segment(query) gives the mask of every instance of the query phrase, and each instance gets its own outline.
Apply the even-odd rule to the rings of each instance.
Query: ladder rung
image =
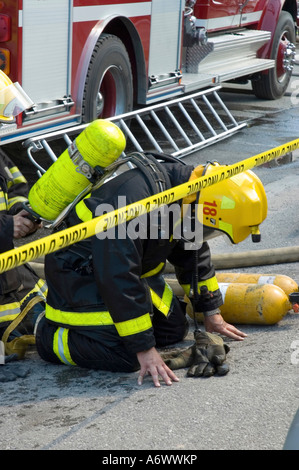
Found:
[[[193,129],[197,134],[200,138],[202,140],[204,140],[204,136],[202,134],[199,129],[194,122],[190,117],[189,115],[182,104],[180,103],[179,102],[179,106],[182,112]]]
[[[157,142],[154,138],[152,134],[147,127],[144,122],[138,114],[136,116],[137,123],[138,122],[146,134],[150,141],[158,152],[162,152],[162,150]]]
[[[166,112],[174,124],[176,128],[180,133],[187,143],[188,145],[192,145],[192,143],[175,117],[168,107],[167,105],[165,108],[165,110]]]
[[[201,118],[207,127],[213,135],[217,135],[217,134],[213,128],[210,124],[197,104],[194,100],[193,98],[191,101],[194,107]]]
[[[215,110],[205,95],[204,97],[203,95],[203,99],[213,115],[216,119],[223,129],[224,130],[226,131],[227,129],[222,120],[221,120],[219,116],[215,111]]]
[[[179,150],[178,146],[176,144],[166,129],[157,115],[154,111],[151,111],[151,115],[158,125],[158,126],[163,133],[166,138],[171,144],[172,146],[175,150]]]
[[[214,92],[213,94],[216,99],[220,105],[221,105],[223,109],[230,118],[233,124],[237,126],[238,124],[231,113],[226,106],[223,101],[218,94]]]
[[[221,87],[215,87],[175,99],[117,116],[112,116],[109,120],[116,123],[123,131],[127,140],[127,145],[123,156],[133,151],[146,152],[155,151],[169,153],[180,158],[197,150],[226,138],[247,125],[244,123],[238,124],[218,94]],[[24,144],[27,148],[27,152],[30,160],[36,167],[39,175],[46,171],[38,161],[38,151],[45,150],[53,164],[57,158],[49,143],[62,137],[68,147],[72,142],[71,137],[75,137],[89,125],[83,124],[72,128],[67,131],[63,130],[28,139]],[[34,152],[36,156],[32,157]]]
[[[126,124],[123,119],[120,120],[121,126],[125,132],[126,135],[128,135],[132,142],[135,146],[136,148],[139,152],[143,152],[143,148],[142,148],[137,140],[134,136],[132,132],[131,132],[129,128]]]

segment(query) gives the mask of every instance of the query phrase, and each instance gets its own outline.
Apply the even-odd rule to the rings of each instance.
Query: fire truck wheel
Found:
[[[108,118],[113,116],[131,111],[133,106],[133,82],[130,61],[124,45],[116,36],[107,34],[102,34],[99,39],[93,53],[90,63],[84,90],[83,103],[83,118],[85,122],[90,122],[98,118]]]
[[[268,74],[262,74],[259,80],[252,80],[252,87],[255,94],[258,98],[267,99],[277,99],[284,95],[290,80],[292,72],[292,66],[294,58],[294,46],[296,42],[295,29],[294,22],[291,15],[287,11],[282,11],[280,15],[274,35],[270,58],[275,60],[276,66],[269,70]]]

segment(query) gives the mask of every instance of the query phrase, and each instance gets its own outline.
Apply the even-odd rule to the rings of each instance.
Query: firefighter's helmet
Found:
[[[0,122],[7,123],[13,122],[16,116],[33,105],[32,101],[25,92],[18,82],[13,83],[7,75],[0,69]]]
[[[267,215],[267,197],[262,182],[253,171],[247,170],[243,172],[215,184],[209,186],[201,190],[198,199],[197,216],[203,227],[203,239],[207,240],[223,233],[227,235],[232,243],[236,244],[244,240],[251,234],[254,242],[260,241],[260,235],[259,226],[265,219]],[[196,167],[191,176],[192,179],[197,178],[203,175],[212,175],[212,173],[226,167],[216,162]]]

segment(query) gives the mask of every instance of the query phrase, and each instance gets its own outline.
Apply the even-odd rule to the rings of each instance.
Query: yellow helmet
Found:
[[[197,211],[197,216],[203,227],[203,238],[207,240],[223,233],[227,235],[232,242],[236,244],[244,240],[251,234],[254,242],[260,241],[260,235],[259,226],[265,219],[267,215],[267,200],[265,191],[262,182],[250,169],[243,172],[214,185],[208,187],[201,190],[199,197]],[[197,178],[203,174],[207,175],[226,167],[221,165],[217,161],[206,165],[201,165],[194,170],[192,178]]]
[[[15,117],[16,116],[26,109],[32,106],[33,104],[32,100],[28,96],[18,82],[13,83],[7,75],[0,69],[0,122],[9,123],[13,122]]]

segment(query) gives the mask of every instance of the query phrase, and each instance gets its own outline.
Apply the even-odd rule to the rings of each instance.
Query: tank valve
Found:
[[[298,313],[299,311],[299,292],[295,292],[290,294],[289,295],[289,299],[292,305],[292,307],[295,313]]]

